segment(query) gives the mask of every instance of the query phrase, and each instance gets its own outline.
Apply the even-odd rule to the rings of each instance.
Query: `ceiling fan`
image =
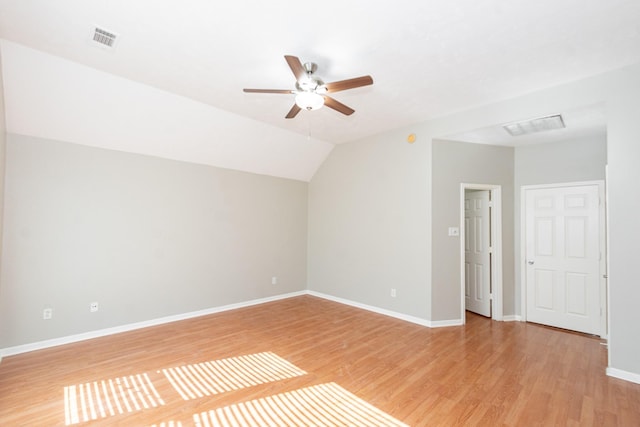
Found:
[[[290,119],[295,117],[302,109],[309,110],[315,110],[320,108],[324,105],[341,113],[346,115],[350,115],[356,111],[325,94],[327,94],[373,84],[373,80],[371,76],[363,76],[355,78],[328,83],[324,83],[319,77],[314,74],[317,69],[317,64],[309,62],[302,64],[298,57],[289,55],[284,56],[296,79],[295,90],[263,89],[243,89],[244,92],[255,93],[295,94],[295,103],[285,118]]]

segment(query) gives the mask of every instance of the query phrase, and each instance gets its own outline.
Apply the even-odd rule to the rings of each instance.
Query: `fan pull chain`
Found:
[[[309,115],[310,114],[304,114],[307,125],[307,140],[310,141],[311,139],[311,121]]]

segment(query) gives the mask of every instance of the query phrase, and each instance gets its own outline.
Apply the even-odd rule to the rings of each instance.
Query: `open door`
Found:
[[[465,190],[464,206],[465,210],[465,221],[464,225],[465,235],[465,306],[467,310],[491,318],[491,229],[490,194],[489,190]]]

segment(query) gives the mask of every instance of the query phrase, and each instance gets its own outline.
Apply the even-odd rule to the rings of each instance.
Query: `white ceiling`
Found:
[[[252,120],[248,123],[266,124],[329,143],[343,143],[439,116],[506,99],[581,78],[640,62],[640,0],[547,0],[531,1],[483,0],[401,0],[390,2],[327,0],[320,2],[243,0],[233,1],[189,0],[177,1],[159,0],[0,0],[0,37],[96,69],[179,95]],[[312,112],[303,111],[293,120],[283,119],[293,103],[291,95],[245,94],[243,88],[293,89],[294,79],[282,55],[289,54],[318,63],[318,75],[328,82],[369,74],[374,78],[374,85],[337,93],[335,98],[357,110],[349,118],[327,108]],[[89,38],[95,25],[119,34],[119,41],[113,52],[97,47]]]

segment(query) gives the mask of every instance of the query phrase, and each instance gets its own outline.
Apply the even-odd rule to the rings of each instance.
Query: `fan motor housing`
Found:
[[[314,76],[309,76],[302,81],[297,81],[295,85],[297,90],[301,92],[326,92],[326,88],[324,86],[324,82],[320,79]]]
[[[295,85],[297,90],[300,92],[309,92],[326,93],[325,82],[316,76],[314,74],[317,69],[317,64],[310,62],[308,62],[303,65],[303,67],[306,73],[306,77],[297,81]]]

